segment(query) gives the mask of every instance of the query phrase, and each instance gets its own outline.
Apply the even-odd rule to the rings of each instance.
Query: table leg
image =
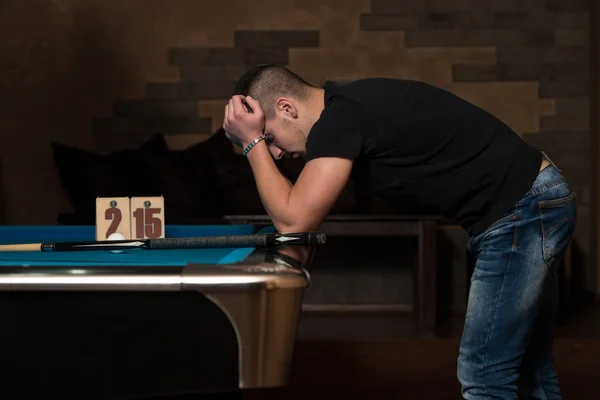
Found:
[[[420,334],[427,337],[435,336],[435,332],[437,316],[437,256],[436,252],[437,244],[437,236],[436,223],[433,221],[419,221],[419,227],[418,262],[414,289],[415,295],[415,305]]]
[[[302,288],[277,288],[271,289],[252,290],[243,292],[229,291],[208,293],[205,295],[221,308],[229,318],[237,334],[239,346],[240,378],[239,384],[241,389],[279,387],[287,385],[295,343],[297,324],[301,308]]]

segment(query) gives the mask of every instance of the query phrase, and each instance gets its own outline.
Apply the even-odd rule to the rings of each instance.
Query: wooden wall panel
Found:
[[[106,153],[139,144],[157,130],[163,132],[174,147],[181,148],[203,139],[221,125],[223,103],[227,98],[237,75],[251,64],[269,62],[284,63],[316,84],[330,78],[344,81],[370,76],[388,76],[422,80],[447,88],[499,116],[529,141],[547,152],[557,161],[579,194],[581,228],[576,232],[581,264],[588,273],[590,198],[590,142],[590,12],[588,2],[567,0],[484,0],[445,1],[441,0],[324,0],[247,2],[243,1],[149,0],[108,1],[104,0],[41,0],[34,2],[7,0],[0,3],[0,75],[3,88],[0,100],[0,144],[8,223],[54,223],[57,213],[69,210],[55,173],[49,146],[51,140]]]

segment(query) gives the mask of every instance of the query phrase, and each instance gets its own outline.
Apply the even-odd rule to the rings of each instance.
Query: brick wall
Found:
[[[544,150],[559,164],[579,193],[580,217],[577,239],[584,266],[589,248],[590,169],[589,150],[589,14],[585,0],[346,0],[308,0],[292,3],[267,0],[259,3],[210,1],[178,0],[173,2],[124,0],[120,2],[60,0],[36,2],[36,12],[19,0],[6,0],[0,6],[0,24],[11,39],[0,42],[0,80],[8,87],[0,99],[2,131],[0,139],[9,223],[53,223],[57,212],[69,210],[55,177],[48,146],[50,139],[104,152],[136,145],[155,132],[163,132],[175,148],[195,143],[220,126],[224,100],[229,96],[234,79],[249,65],[266,62],[286,64],[316,84],[326,79],[348,80],[368,76],[390,76],[424,80],[450,90],[496,114],[529,141]]]

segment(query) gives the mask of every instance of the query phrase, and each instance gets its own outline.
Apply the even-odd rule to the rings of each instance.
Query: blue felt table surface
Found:
[[[136,250],[120,253],[113,253],[104,251],[66,252],[0,252],[0,266],[67,266],[71,265],[86,266],[132,265],[149,266],[183,266],[190,263],[213,264],[223,264],[239,262],[248,256],[255,248],[218,248],[213,249],[157,250]],[[95,241],[95,226],[0,226],[0,244],[12,244],[54,242]],[[166,225],[165,230],[165,237],[183,237],[206,236],[239,235],[254,233],[254,225]]]

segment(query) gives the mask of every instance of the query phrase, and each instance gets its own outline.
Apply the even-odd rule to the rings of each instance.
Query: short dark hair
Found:
[[[284,66],[272,64],[256,65],[248,70],[237,80],[234,90],[234,95],[250,96],[259,102],[267,119],[272,119],[275,115],[275,111],[274,104],[277,97],[284,96],[291,97],[299,100],[303,100],[307,98],[309,94],[308,88],[314,87],[301,77]]]

